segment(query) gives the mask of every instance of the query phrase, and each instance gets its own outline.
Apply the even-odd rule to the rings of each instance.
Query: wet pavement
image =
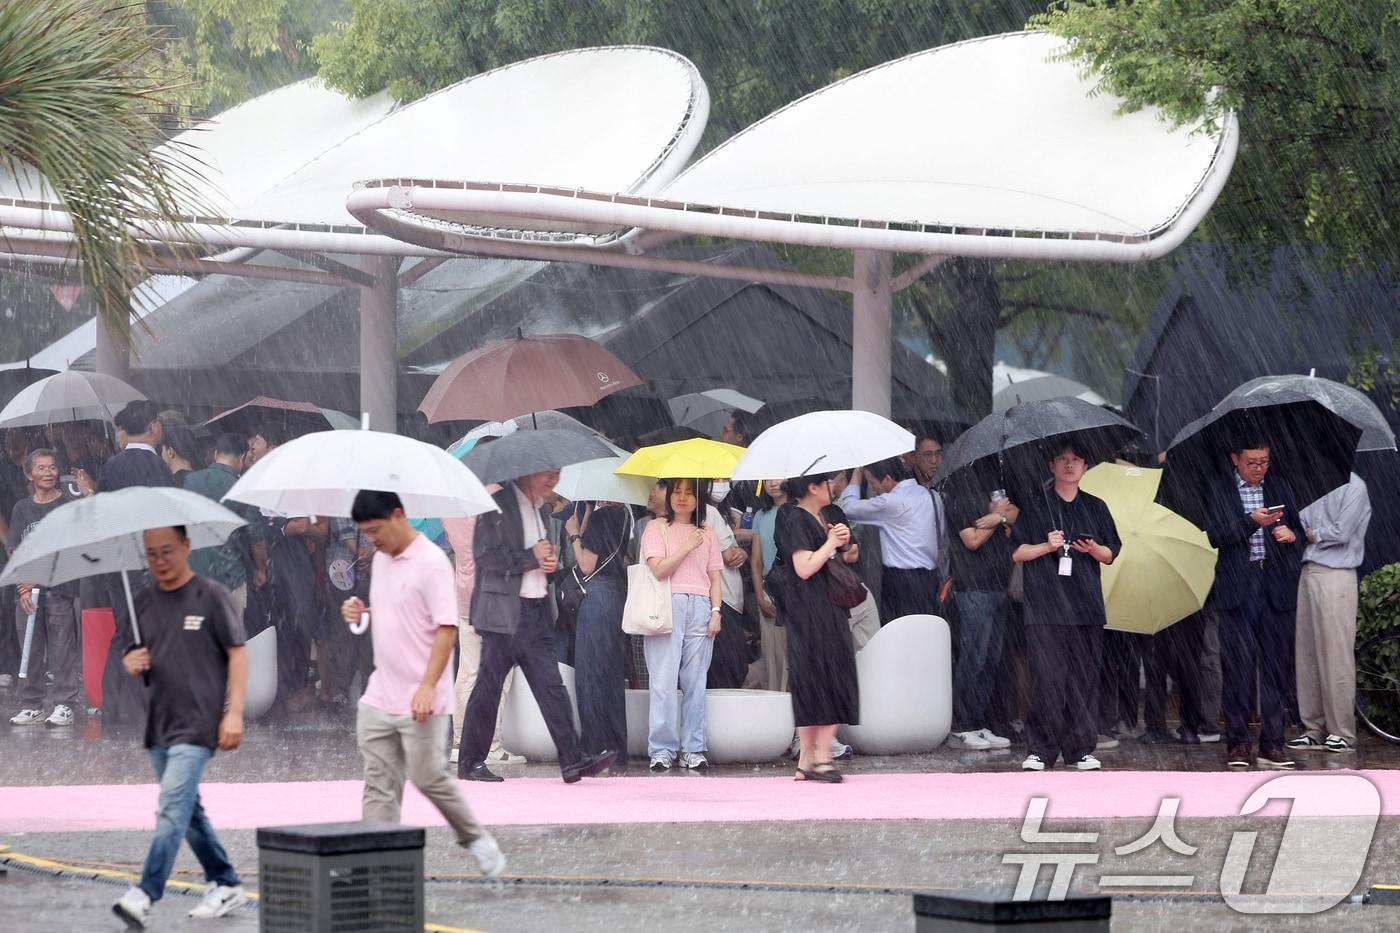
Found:
[[[773,822],[500,827],[496,833],[510,862],[503,882],[483,883],[444,829],[428,831],[426,902],[428,919],[442,930],[650,930],[665,928],[748,931],[783,930],[914,930],[911,893],[992,886],[1010,890],[1019,869],[1003,862],[1003,854],[1033,851],[1022,839],[1019,819],[938,821]],[[1400,909],[1344,904],[1318,916],[1251,917],[1232,910],[1219,896],[1222,863],[1233,832],[1258,831],[1257,851],[1277,851],[1283,818],[1178,818],[1177,834],[1200,851],[1189,859],[1157,845],[1127,858],[1114,850],[1146,833],[1152,820],[1046,821],[1046,830],[1099,833],[1095,843],[1070,848],[1099,855],[1098,864],[1076,869],[1072,890],[1096,893],[1100,874],[1191,874],[1192,886],[1181,890],[1140,889],[1115,897],[1113,930],[1159,930],[1171,923],[1212,930],[1309,929],[1386,930],[1400,928]],[[152,781],[138,735],[88,720],[68,729],[0,727],[0,785],[147,784]],[[212,783],[357,779],[361,768],[349,720],[311,713],[278,728],[253,724],[240,751],[216,756],[205,778]],[[127,881],[33,874],[15,863],[0,881],[0,930],[79,931],[122,929],[107,911]],[[68,867],[137,872],[150,837],[144,832],[10,833],[0,812],[0,841],[13,855],[49,859]],[[1126,739],[1098,756],[1111,771],[1222,771],[1223,745],[1144,745]],[[1021,750],[999,752],[940,751],[924,755],[856,758],[844,766],[851,773],[1015,771]],[[1356,892],[1373,883],[1400,883],[1400,818],[1382,817]],[[1302,770],[1400,768],[1400,749],[1367,736],[1355,755],[1297,755]],[[220,834],[251,889],[257,887],[257,855],[252,830],[230,830]],[[195,898],[174,891],[158,906],[154,930],[211,929],[208,924],[183,919]],[[716,766],[713,773],[733,777],[790,775],[791,763]],[[250,907],[212,927],[218,931],[256,930],[258,913]],[[504,776],[556,777],[553,764],[501,767]],[[1257,859],[1244,889],[1264,890],[1270,861]],[[193,857],[183,850],[175,879],[199,882]],[[1052,869],[1043,869],[1037,894],[1044,895]],[[632,776],[646,776],[642,762],[633,762]]]

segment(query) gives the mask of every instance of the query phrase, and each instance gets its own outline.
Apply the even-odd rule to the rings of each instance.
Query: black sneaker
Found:
[[[1293,739],[1286,743],[1287,749],[1302,751],[1310,751],[1321,750],[1324,746],[1324,742],[1320,741],[1309,734],[1305,733]]]
[[[1249,743],[1238,743],[1230,746],[1227,755],[1227,766],[1233,770],[1241,770],[1248,769],[1252,763],[1251,747]]]

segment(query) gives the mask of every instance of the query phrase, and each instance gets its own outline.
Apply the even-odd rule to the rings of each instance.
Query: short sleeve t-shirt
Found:
[[[959,592],[1003,592],[1007,590],[1013,565],[1011,555],[1017,544],[1007,527],[995,528],[990,537],[976,550],[970,549],[963,543],[959,532],[975,525],[976,520],[986,514],[986,506],[969,499],[963,500],[950,498],[946,503],[949,526],[949,541],[954,587]]]
[[[1107,621],[1101,586],[1101,565],[1093,557],[1070,548],[1069,553],[1072,571],[1068,577],[1059,574],[1062,551],[1024,563],[1024,608],[1026,624],[1103,627]],[[1092,537],[1097,543],[1107,546],[1117,557],[1122,547],[1113,519],[1105,502],[1080,490],[1074,500],[1066,502],[1051,489],[1044,496],[1034,497],[1023,507],[1014,529],[1016,544],[1044,544],[1051,530],[1060,529],[1068,542],[1081,537]]]
[[[7,548],[12,551],[17,548],[22,540],[46,517],[56,509],[69,502],[74,501],[73,497],[64,492],[52,502],[42,504],[36,503],[32,497],[27,496],[16,502],[10,515]],[[75,599],[79,594],[79,581],[71,581],[50,588],[53,593]]]
[[[454,569],[450,560],[438,546],[420,532],[402,552],[393,556],[382,550],[376,552],[372,563],[369,600],[371,634],[375,667],[360,701],[386,714],[407,716],[411,714],[412,699],[427,670],[435,638],[440,627],[458,627]],[[434,716],[452,712],[451,666],[445,667],[435,686]]]
[[[146,747],[189,744],[217,748],[218,726],[225,707],[228,670],[228,649],[245,643],[244,628],[227,589],[219,583],[196,575],[182,587],[168,592],[152,585],[135,596],[134,602],[142,639],[151,652],[151,694],[145,734]],[[123,635],[130,647],[130,632]]]
[[[604,506],[592,510],[579,542],[582,546],[597,556],[598,564],[608,563],[600,569],[597,565],[594,572],[600,577],[611,578],[625,583],[628,516],[626,507]]]
[[[723,564],[715,532],[703,528],[703,543],[689,553],[670,576],[671,594],[684,594],[708,597],[710,593],[708,573],[723,570]],[[641,547],[641,561],[646,562],[653,558],[664,558],[676,552],[695,528],[691,525],[675,526],[663,519],[649,522],[644,532]]]

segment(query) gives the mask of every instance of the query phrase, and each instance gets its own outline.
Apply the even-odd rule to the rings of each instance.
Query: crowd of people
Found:
[[[798,730],[790,751],[799,781],[839,782],[835,761],[851,755],[835,728],[860,719],[854,656],[885,623],[913,614],[948,618],[954,634],[952,747],[975,753],[1025,746],[1021,767],[1098,769],[1098,753],[1123,741],[1201,743],[1225,740],[1229,767],[1291,768],[1288,749],[1345,752],[1356,746],[1350,665],[1358,567],[1370,508],[1361,479],[1300,511],[1285,478],[1270,472],[1268,439],[1241,438],[1210,497],[1207,533],[1220,554],[1213,596],[1203,611],[1153,636],[1106,630],[1099,569],[1118,557],[1121,541],[1106,504],[1078,487],[1090,463],[1071,445],[1048,454],[1038,496],[1000,489],[958,494],[935,488],[944,439],[924,434],[908,454],[838,473],[746,483],[707,477],[663,477],[645,508],[609,502],[565,502],[553,494],[557,473],[534,474],[491,488],[501,511],[470,519],[445,519],[435,543],[452,558],[457,626],[450,754],[464,780],[500,781],[492,767],[524,761],[502,743],[501,710],[516,666],[529,682],[560,753],[563,777],[627,771],[625,689],[649,688],[648,769],[706,769],[705,688],[756,688],[791,691]],[[368,598],[375,543],[353,519],[268,513],[231,503],[248,522],[225,546],[193,552],[190,567],[227,589],[248,636],[277,626],[279,689],[271,720],[315,714],[349,721],[374,665],[371,640],[351,634],[341,617],[346,600]],[[221,500],[243,471],[288,439],[277,423],[252,424],[234,433],[194,426],[181,414],[141,400],[125,406],[112,426],[82,422],[8,431],[0,471],[0,507],[9,552],[47,513],[78,496],[137,485],[175,485]],[[34,592],[24,584],[3,593],[14,626],[0,626],[0,686],[14,686],[29,618],[35,618],[28,656],[38,671],[15,687],[13,725],[69,726],[83,714],[81,612],[109,608],[120,631],[126,616],[118,584],[99,577]],[[670,587],[674,625],[665,634],[623,635],[628,567],[640,561]],[[142,719],[144,699],[112,650],[105,673],[101,717],[110,724]],[[574,664],[580,732],[554,665]],[[746,442],[745,414],[735,411],[725,430],[730,441]],[[1248,722],[1253,708],[1261,720],[1256,757]],[[1172,692],[1180,725],[1167,731]],[[1300,724],[1300,735],[1285,741],[1289,721]]]

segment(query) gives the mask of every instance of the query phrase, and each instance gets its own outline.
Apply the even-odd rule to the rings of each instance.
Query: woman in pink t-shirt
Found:
[[[713,530],[697,526],[697,511],[707,495],[705,480],[682,479],[662,481],[666,489],[666,514],[646,524],[639,553],[657,579],[670,579],[672,598],[673,629],[670,633],[645,637],[644,644],[650,687],[648,750],[651,771],[666,772],[678,761],[682,767],[703,771],[707,767],[705,729],[705,686],[713,649],[713,639],[721,628],[721,551]],[[678,681],[682,693],[678,711],[676,689]]]

